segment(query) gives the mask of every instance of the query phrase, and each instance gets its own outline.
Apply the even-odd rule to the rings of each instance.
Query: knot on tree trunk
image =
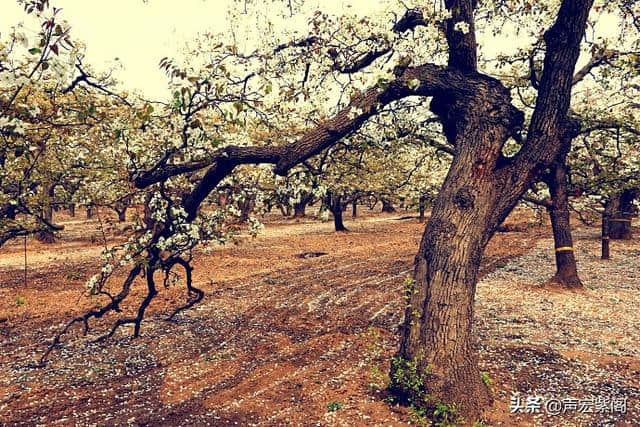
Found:
[[[463,187],[457,191],[454,197],[454,203],[463,210],[473,209],[475,200],[473,195],[468,187]]]

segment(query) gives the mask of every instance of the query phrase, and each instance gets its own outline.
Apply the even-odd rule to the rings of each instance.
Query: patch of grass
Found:
[[[428,416],[426,410],[417,407],[412,404],[409,409],[409,419],[412,424],[423,427],[429,426],[431,425],[431,421]]]
[[[400,402],[409,405],[409,412],[412,422],[421,426],[452,427],[464,422],[459,413],[459,407],[457,403],[451,403],[443,402],[428,393],[427,381],[429,373],[435,368],[430,364],[425,367],[420,366],[421,357],[417,357],[412,360],[406,360],[400,357],[394,357],[391,362],[391,381],[390,390],[398,397]],[[490,382],[490,378],[486,374],[486,380]]]
[[[458,405],[454,404],[447,404],[442,402],[438,402],[433,412],[434,422],[435,427],[453,427],[462,421],[459,415]]]
[[[327,408],[328,412],[335,412],[339,410],[343,409],[344,405],[342,403],[333,401],[327,404]]]
[[[369,385],[372,389],[377,390],[383,390],[388,387],[389,379],[388,375],[384,374],[378,365],[373,365],[369,372],[370,381]]]
[[[490,376],[489,373],[485,372],[481,372],[481,378],[483,382],[487,387],[490,391],[491,389],[492,391],[493,381]]]
[[[398,390],[404,390],[415,396],[419,396],[424,393],[425,385],[424,377],[428,372],[428,367],[426,370],[419,367],[419,358],[412,360],[406,360],[399,356],[395,356],[391,362],[391,388]]]
[[[367,350],[366,360],[370,362],[369,377],[369,387],[377,391],[387,388],[389,383],[389,376],[382,370],[377,362],[381,362],[384,354],[384,348],[381,335],[379,330],[373,327],[369,327],[365,335],[365,339]]]
[[[26,303],[27,302],[25,298],[20,296],[17,296],[15,300],[15,304],[19,307],[24,306]]]

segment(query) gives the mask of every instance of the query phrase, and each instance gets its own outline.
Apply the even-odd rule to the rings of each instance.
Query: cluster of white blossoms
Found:
[[[413,0],[402,2],[392,0],[379,16],[362,17],[357,15],[338,17],[319,12],[295,23],[296,29],[278,25],[270,32],[269,23],[259,22],[253,26],[237,25],[238,29],[261,41],[250,49],[234,39],[244,40],[243,34],[204,36],[186,53],[183,68],[170,68],[181,73],[172,77],[173,105],[150,119],[133,119],[126,115],[113,127],[120,145],[128,144],[124,162],[129,171],[148,169],[166,155],[169,163],[187,163],[206,159],[226,145],[281,145],[296,140],[308,129],[345,107],[366,89],[377,86],[380,91],[397,77],[391,72],[397,65],[418,64],[425,62],[446,63],[445,38],[436,36],[443,25],[430,25],[452,18],[451,12],[444,7],[424,7],[424,2]],[[301,168],[292,170],[287,178],[265,178],[237,167],[231,180],[226,178],[203,204],[195,220],[190,223],[184,210],[175,206],[168,211],[169,203],[156,192],[148,203],[152,219],[167,228],[169,235],[152,242],[148,232],[126,247],[119,261],[136,262],[136,255],[151,245],[173,257],[207,242],[224,243],[239,230],[237,219],[259,211],[264,205],[283,204],[291,206],[308,197],[322,199],[330,192],[346,197],[358,193],[408,198],[412,200],[436,194],[447,171],[448,158],[415,138],[406,138],[397,125],[399,118],[422,125],[427,118],[425,105],[413,106],[407,100],[384,107],[389,119],[379,114],[360,130],[372,137],[344,141],[352,151],[339,153],[346,162],[334,162],[317,177]],[[421,7],[427,25],[399,34],[390,29],[390,16],[400,17],[407,7]],[[169,195],[188,194],[199,177],[198,173],[170,179],[165,185]],[[372,51],[387,52],[361,72],[340,72],[341,67],[348,67]],[[247,225],[250,235],[259,232],[263,224],[250,215]],[[462,34],[470,33],[471,23],[461,21],[453,23],[453,29]],[[527,65],[516,62],[509,70],[510,74],[526,75]],[[361,107],[352,107],[344,114],[352,120],[366,113]],[[311,34],[316,40],[307,47],[290,43]],[[406,81],[407,88],[417,91],[421,84],[419,79]],[[191,107],[200,103],[207,106],[192,114]],[[327,221],[330,212],[323,208],[318,215]],[[96,278],[94,285],[100,282],[109,269]],[[246,18],[238,14],[232,18],[238,22]],[[606,146],[604,155],[616,155]],[[504,149],[517,151],[517,144]],[[315,165],[320,159],[314,158],[309,161]],[[164,141],[151,145],[149,141]],[[301,22],[309,25],[301,29]]]
[[[470,30],[470,27],[468,23],[463,21],[458,21],[454,26],[454,30],[460,32],[464,34],[468,34]]]

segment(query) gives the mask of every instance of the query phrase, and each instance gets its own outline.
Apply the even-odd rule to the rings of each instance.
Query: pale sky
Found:
[[[217,33],[230,31],[227,16],[228,7],[242,8],[242,0],[236,3],[232,0],[150,0],[146,3],[141,0],[115,0],[103,1],[81,0],[51,0],[54,6],[62,8],[62,17],[71,24],[73,39],[83,41],[87,47],[86,63],[92,64],[97,70],[106,71],[118,63],[114,60],[119,57],[119,64],[114,75],[126,89],[139,91],[148,98],[161,99],[166,97],[167,78],[157,65],[162,57],[175,57],[187,41],[195,39],[198,33],[207,31]],[[305,0],[310,9],[316,7],[331,14],[350,13],[369,14],[383,7],[384,1],[366,0]],[[1,0],[3,4],[0,16],[0,33],[4,33],[20,21],[25,21],[26,28],[37,31],[36,24],[27,17],[15,0]],[[306,18],[301,16],[294,20],[280,19],[279,25],[294,26],[304,30]],[[487,43],[489,50],[502,51],[510,42],[492,40],[493,43]],[[612,21],[610,31],[616,27]],[[259,3],[266,0],[253,0]]]
[[[106,70],[114,66],[116,57],[122,65],[115,73],[115,77],[122,81],[124,87],[140,91],[146,96],[152,98],[165,98],[167,78],[157,65],[161,58],[175,56],[186,41],[194,39],[199,32],[211,31],[215,33],[229,31],[225,11],[233,4],[233,0],[151,0],[147,4],[140,0],[111,0],[107,2],[84,0],[52,0],[52,6],[62,8],[61,16],[71,24],[73,39],[83,41],[87,47],[87,56],[85,61],[100,70]],[[0,0],[3,4],[0,16],[0,33],[4,33],[20,21],[24,21],[27,28],[38,30],[14,0]],[[329,12],[338,13],[346,7],[343,0],[314,0]],[[365,12],[372,9],[377,2],[362,0],[349,0],[345,3],[357,4],[357,8],[348,8]],[[241,9],[243,4],[239,3],[233,6]]]

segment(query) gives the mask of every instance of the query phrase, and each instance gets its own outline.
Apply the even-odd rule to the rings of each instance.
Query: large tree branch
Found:
[[[576,63],[580,52],[580,43],[585,31],[586,21],[594,0],[563,0],[556,22],[544,35],[547,48],[538,97],[525,143],[521,151],[508,162],[511,167],[533,178],[541,172],[554,160],[561,145],[562,136],[566,130],[567,120]]]
[[[549,209],[554,206],[553,205],[552,201],[549,199],[540,199],[530,196],[523,196],[522,200],[533,204],[539,206],[544,207],[548,209]]]
[[[217,151],[210,157],[201,161],[178,165],[169,165],[154,168],[134,178],[135,185],[139,188],[144,188],[174,176],[203,169],[214,164],[222,170],[230,165],[269,163],[275,164],[275,174],[284,175],[294,166],[318,154],[357,130],[371,117],[379,112],[381,108],[390,103],[412,95],[429,96],[445,94],[451,91],[460,92],[472,91],[475,84],[486,84],[485,79],[478,75],[470,75],[451,69],[447,69],[431,64],[426,64],[418,67],[407,68],[399,77],[384,88],[376,85],[353,99],[349,105],[332,118],[325,121],[302,136],[299,140],[283,146],[254,146],[248,147],[228,146]]]
[[[391,47],[388,47],[377,50],[369,51],[360,56],[352,62],[347,64],[342,64],[338,62],[338,51],[332,48],[328,52],[334,62],[333,67],[334,70],[344,74],[352,74],[362,70],[372,64],[375,60],[392,52]],[[392,31],[397,34],[401,34],[414,29],[420,26],[425,26],[426,22],[421,11],[416,9],[408,9],[405,13],[392,27]],[[306,48],[320,43],[322,40],[316,36],[311,36],[279,45],[274,49],[274,53],[278,53],[290,48]],[[370,41],[378,40],[374,35]]]
[[[596,68],[606,63],[610,60],[616,57],[619,53],[612,50],[602,49],[595,52],[594,53],[589,61],[579,70],[575,73],[573,78],[572,85],[576,85],[580,82]]]

